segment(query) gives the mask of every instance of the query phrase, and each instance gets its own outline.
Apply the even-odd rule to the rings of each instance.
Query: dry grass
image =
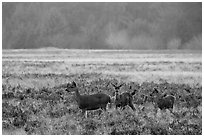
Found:
[[[177,118],[169,112],[158,111],[158,114],[153,114],[154,106],[151,102],[147,102],[142,105],[138,104],[139,100],[136,96],[134,99],[134,104],[137,109],[135,113],[128,108],[123,111],[117,111],[113,108],[104,113],[100,116],[98,115],[99,111],[95,111],[89,112],[89,118],[85,119],[81,118],[81,112],[78,108],[74,100],[73,94],[64,93],[63,84],[74,80],[78,83],[81,94],[90,94],[98,92],[103,92],[112,96],[113,92],[112,87],[107,83],[114,82],[123,82],[130,86],[131,82],[134,86],[139,83],[142,87],[140,93],[148,93],[156,85],[163,89],[163,84],[167,83],[169,91],[179,95],[186,96],[183,92],[185,87],[189,86],[196,97],[200,96],[202,88],[202,54],[198,52],[182,51],[152,51],[102,51],[98,50],[94,51],[88,50],[66,50],[52,49],[50,50],[43,49],[39,50],[4,50],[2,62],[2,83],[6,88],[1,92],[4,94],[11,91],[13,87],[21,87],[17,91],[24,93],[28,87],[32,87],[40,99],[31,96],[24,100],[20,100],[16,97],[10,100],[3,99],[3,103],[13,105],[23,110],[30,109],[32,105],[39,108],[37,114],[30,112],[27,123],[19,129],[14,126],[12,122],[13,117],[9,118],[3,116],[3,121],[8,123],[4,129],[4,134],[24,134],[24,128],[27,134],[116,134],[201,134],[202,128],[195,127],[201,125],[202,107],[201,103],[195,108],[187,105],[185,101],[179,100],[173,110],[178,116]],[[43,88],[47,88],[51,95],[55,96],[56,92],[63,92],[63,100],[56,100],[55,105],[52,100],[42,98]],[[195,118],[191,110],[197,110]],[[41,124],[33,126],[32,123],[36,121]],[[9,107],[3,107],[3,111],[8,111]],[[18,106],[17,103],[25,103],[21,106]],[[15,129],[15,133],[10,131],[11,128]],[[183,118],[178,117],[185,113]],[[128,90],[126,87],[121,90]],[[140,108],[145,107],[143,111]],[[175,123],[179,121],[181,123]],[[192,131],[192,129],[197,129]]]
[[[170,82],[181,83],[195,84],[196,83],[201,84],[202,74],[202,55],[198,52],[184,51],[181,55],[180,51],[172,51],[166,52],[160,51],[145,51],[141,51],[141,53],[138,51],[108,51],[98,50],[94,51],[88,50],[51,50],[41,50],[23,50],[17,51],[19,50],[8,51],[10,50],[3,51],[3,74],[14,74],[18,75],[25,74],[66,74],[64,75],[73,74],[94,73],[98,73],[103,75],[103,77],[112,77],[117,76],[126,77],[126,80],[136,81],[140,83],[146,81],[159,81],[160,78],[164,79]]]

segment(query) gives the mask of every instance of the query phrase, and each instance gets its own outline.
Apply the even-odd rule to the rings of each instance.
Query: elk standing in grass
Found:
[[[111,102],[110,96],[109,96],[106,94],[101,93],[89,95],[80,95],[79,91],[75,82],[73,80],[72,84],[69,84],[68,82],[67,86],[66,91],[70,92],[74,91],[76,95],[76,100],[78,105],[80,109],[82,109],[83,116],[86,112],[85,117],[87,117],[87,110],[93,110],[100,109],[100,108],[104,110],[106,110],[106,107],[108,103],[112,103]]]
[[[121,94],[118,93],[120,88],[121,88],[123,84],[122,84],[118,86],[115,85],[111,83],[115,89],[115,100],[116,110],[118,107],[122,108],[123,111],[127,105],[132,108],[132,110],[136,111],[134,110],[136,110],[132,102],[133,100],[133,94],[134,96],[136,91],[135,89],[132,93],[126,92],[125,92]]]
[[[158,107],[159,108],[162,110],[168,109],[172,112],[173,112],[173,108],[175,100],[175,97],[171,95],[161,94],[159,94],[159,91],[155,88],[154,87],[152,94],[151,92],[150,96],[153,96],[155,105],[156,107],[156,111]]]

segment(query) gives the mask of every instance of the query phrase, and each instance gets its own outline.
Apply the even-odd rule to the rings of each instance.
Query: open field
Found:
[[[125,50],[117,51],[111,50],[107,51],[103,50],[71,50],[49,49],[40,49],[36,50],[3,50],[2,57],[2,106],[3,134],[202,134],[202,53],[197,51],[131,51]],[[113,96],[114,90],[110,83],[125,83],[120,92],[130,91],[129,86],[131,85],[138,91],[134,97],[133,102],[136,109],[134,113],[128,106],[124,111],[111,108],[99,115],[100,110],[92,111],[88,112],[88,119],[83,118],[74,98],[74,93],[68,93],[64,90],[67,82],[76,81],[80,90],[80,94],[91,94],[101,92]],[[176,102],[174,106],[174,114],[167,110],[154,113],[155,108],[153,104],[150,100],[143,102],[142,95],[149,95],[153,87],[157,87],[162,93],[165,92],[172,94],[176,97]]]

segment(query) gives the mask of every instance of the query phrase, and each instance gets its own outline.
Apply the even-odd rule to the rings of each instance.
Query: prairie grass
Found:
[[[2,65],[2,93],[3,97],[2,102],[3,117],[2,115],[3,134],[53,134],[57,135],[82,134],[137,134],[143,134],[147,135],[152,134],[182,134],[201,134],[202,126],[202,53],[193,51],[130,51],[126,50],[122,51],[86,50],[71,50],[49,49],[41,49],[39,50],[3,50]],[[114,91],[110,84],[111,82],[116,83],[126,83],[120,92],[129,90],[128,86],[132,84],[135,89],[139,83],[140,88],[136,96],[134,96],[133,102],[136,108],[135,113],[128,107],[123,111],[111,108],[99,115],[100,110],[88,111],[88,118],[84,119],[75,101],[73,93],[67,94],[64,89],[67,82],[76,81],[81,94],[90,94],[102,92],[112,96]],[[176,97],[181,96],[185,99],[177,99],[174,108],[174,114],[171,114],[169,110],[163,111],[159,110],[156,114],[154,113],[155,107],[151,101],[140,103],[141,97],[143,93],[148,95],[155,86],[159,87],[162,92],[166,91],[162,89],[167,86],[167,91],[173,93]],[[19,119],[12,114],[12,109],[19,111],[26,117],[26,122],[18,121]],[[193,93],[193,99],[187,100],[188,97],[185,88],[189,88],[191,93]],[[14,92],[14,97],[9,99],[5,97],[10,92]],[[27,88],[31,88],[32,93],[27,93]],[[193,105],[196,97],[197,106]],[[22,95],[27,97],[22,100]]]

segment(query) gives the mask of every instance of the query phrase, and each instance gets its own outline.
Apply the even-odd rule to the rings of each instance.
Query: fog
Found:
[[[118,3],[48,3],[4,3],[2,5],[2,49],[19,49],[42,48],[50,47],[82,49],[138,49],[147,50],[158,49],[183,49],[202,50],[202,3],[198,2],[160,3],[137,3],[139,2],[131,3],[122,2]]]

